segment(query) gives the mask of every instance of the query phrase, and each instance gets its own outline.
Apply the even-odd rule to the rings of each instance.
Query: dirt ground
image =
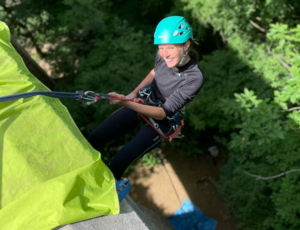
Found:
[[[211,156],[202,156],[195,158],[187,158],[178,153],[163,152],[166,158],[164,162],[165,168],[162,164],[154,168],[140,164],[136,165],[134,169],[128,176],[132,186],[130,194],[131,198],[137,203],[153,211],[167,219],[173,215],[178,210],[185,199],[189,199],[208,216],[218,221],[217,230],[236,230],[234,217],[226,213],[224,202],[221,197],[216,194],[214,183],[218,180],[220,173],[217,168],[213,163]],[[177,196],[175,190],[177,191],[178,197]]]

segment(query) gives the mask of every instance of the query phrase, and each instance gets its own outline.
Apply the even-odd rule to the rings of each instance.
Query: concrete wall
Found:
[[[150,221],[144,214],[133,200],[127,195],[120,204],[120,215],[112,215],[104,216],[71,224],[61,227],[54,229],[57,230],[101,230],[157,230]]]
[[[54,229],[56,230],[117,230],[173,230],[173,229],[169,222],[154,212],[144,207],[138,205],[127,195],[124,199],[120,204],[120,215],[114,215],[104,216],[71,224],[60,227]]]

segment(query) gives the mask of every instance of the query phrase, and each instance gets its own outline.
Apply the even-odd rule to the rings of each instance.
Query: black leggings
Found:
[[[142,127],[129,143],[128,143],[120,150],[112,161],[109,167],[112,172],[117,180],[120,180],[123,174],[127,168],[132,163],[141,157],[155,148],[162,144],[162,137],[149,125],[147,124]],[[145,123],[140,116],[136,112],[125,107],[123,107],[118,110],[109,116],[100,126],[89,135],[88,140],[91,145],[98,151],[103,147],[109,142],[116,138],[121,136],[130,131],[136,128],[141,122]],[[154,120],[159,124],[160,129],[167,135],[172,134],[172,130],[166,117],[163,121]]]

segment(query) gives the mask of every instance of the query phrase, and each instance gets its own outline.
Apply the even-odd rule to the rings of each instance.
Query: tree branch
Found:
[[[286,63],[280,59],[278,57],[277,59],[286,69],[290,70],[290,66]],[[268,50],[268,53],[274,56],[276,55],[272,52]],[[269,48],[270,50],[270,47]],[[292,75],[293,77],[293,74]]]
[[[300,172],[300,169],[295,169],[285,172],[279,174],[274,176],[268,177],[263,177],[260,175],[253,174],[246,171],[244,171],[244,173],[252,177],[256,178],[256,180],[268,180],[277,178],[293,172]]]
[[[300,107],[294,107],[287,110],[287,111],[300,110]]]
[[[262,32],[264,32],[264,34],[267,30],[261,27],[257,24],[251,20],[250,21],[251,25],[256,28]]]
[[[277,60],[287,69],[290,70],[290,66],[286,63],[280,59]]]
[[[297,50],[294,48],[293,47],[293,51],[297,54],[299,54]],[[291,42],[287,42],[291,45],[293,44]]]
[[[223,43],[226,44],[227,40],[224,35],[224,31],[222,28],[220,31],[220,34],[222,38]]]

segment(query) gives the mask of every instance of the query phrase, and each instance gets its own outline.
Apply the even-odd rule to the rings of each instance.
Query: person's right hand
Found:
[[[137,97],[138,93],[133,91],[134,92],[132,92],[126,96],[126,98],[131,99],[133,99]]]
[[[115,92],[111,92],[107,94],[115,98],[125,98],[125,96],[121,94],[119,94]],[[117,105],[121,103],[123,101],[119,100],[110,100],[110,104],[113,105]]]

